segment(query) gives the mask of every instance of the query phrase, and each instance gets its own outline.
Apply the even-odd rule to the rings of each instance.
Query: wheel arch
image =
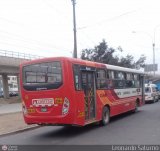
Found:
[[[139,108],[140,104],[140,98],[138,98],[137,97],[136,102]]]
[[[110,110],[108,111],[111,112],[111,109],[109,104],[105,104],[102,109],[103,112],[104,107],[106,107]],[[102,111],[101,113],[101,118],[102,116]]]
[[[103,106],[102,111],[102,117],[101,115],[102,118],[100,124],[103,126],[107,125],[109,123],[110,119],[110,106],[107,104]]]

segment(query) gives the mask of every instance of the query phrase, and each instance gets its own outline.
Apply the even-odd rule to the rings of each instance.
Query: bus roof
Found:
[[[79,64],[81,63],[86,65],[87,66],[100,67],[98,66],[104,67],[110,70],[120,71],[132,73],[142,74],[146,74],[144,72],[139,70],[128,68],[118,66],[112,65],[101,63],[90,61],[80,59],[65,57],[51,57],[49,58],[45,58],[37,59],[30,61],[23,62],[21,65],[24,66],[22,65],[27,65],[41,62],[52,61],[53,59],[55,60],[59,60],[59,59],[63,60],[67,60],[75,63],[79,63]]]
[[[107,69],[111,70],[122,71],[131,73],[144,74],[146,74],[144,72],[139,70],[128,68],[117,66],[106,64],[105,64]]]

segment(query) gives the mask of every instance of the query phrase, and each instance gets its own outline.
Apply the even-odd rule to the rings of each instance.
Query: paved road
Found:
[[[3,137],[0,138],[0,144],[14,144],[18,145],[23,144],[23,145],[32,144],[37,145],[41,144],[41,145],[45,144],[56,145],[82,145],[80,144],[87,145],[93,145],[99,144],[97,145],[116,144],[160,144],[160,102],[153,104],[147,104],[139,109],[139,112],[135,113],[124,114],[120,116],[113,118],[108,126],[102,127],[96,125],[92,125],[80,128],[76,127],[69,127],[47,126],[21,133]]]

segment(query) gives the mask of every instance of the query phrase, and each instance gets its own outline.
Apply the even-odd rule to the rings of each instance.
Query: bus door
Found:
[[[95,93],[96,95],[95,79],[95,72],[93,71],[82,71],[82,88],[84,92],[85,108],[85,120],[87,121],[95,118],[96,114],[96,109],[95,102],[96,98]]]

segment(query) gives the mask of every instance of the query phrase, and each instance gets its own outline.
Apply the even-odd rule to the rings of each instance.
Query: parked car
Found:
[[[154,84],[145,84],[145,102],[152,102],[153,103],[159,100],[160,96],[160,92],[158,90],[157,86]]]
[[[10,91],[9,94],[10,97],[14,96],[18,96],[18,92],[12,91]]]

